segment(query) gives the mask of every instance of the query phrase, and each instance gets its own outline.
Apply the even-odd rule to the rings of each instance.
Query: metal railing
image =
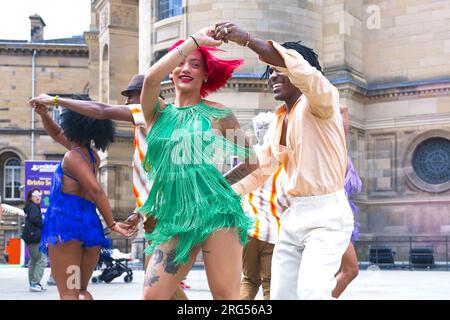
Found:
[[[370,237],[362,236],[354,243],[360,269],[364,269],[371,265],[375,264],[381,268],[400,269],[412,270],[419,267],[411,262],[411,250],[419,248],[430,248],[434,258],[433,266],[429,269],[450,271],[450,236],[376,236]],[[140,261],[134,266],[139,269],[144,269],[145,255],[144,249],[147,247],[147,241],[143,238],[139,239],[113,239],[113,243],[112,247],[118,249],[122,252],[127,253],[134,252],[132,247],[134,244],[134,251],[139,255],[134,257]],[[394,259],[393,263],[386,263],[374,261],[370,261],[370,248],[391,248],[394,254]],[[201,262],[201,257],[196,260]]]
[[[359,264],[361,268],[374,264],[376,264],[381,267],[386,267],[398,269],[406,269],[413,270],[421,266],[414,262],[412,256],[415,249],[428,249],[434,260],[432,264],[423,264],[430,269],[443,270],[450,271],[450,248],[449,244],[450,236],[394,236],[382,235],[384,236],[362,237],[355,242],[355,248],[357,255]],[[393,263],[379,263],[372,257],[370,252],[371,248],[375,250],[385,249],[392,250],[394,257]],[[375,258],[377,260],[378,254]]]

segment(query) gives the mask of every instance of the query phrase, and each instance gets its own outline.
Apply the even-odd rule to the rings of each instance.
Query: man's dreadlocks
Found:
[[[301,54],[304,59],[312,66],[314,67],[323,74],[323,72],[318,60],[318,55],[311,48],[304,46],[300,44],[301,40],[297,42],[286,42],[281,45],[282,46],[287,49],[292,49],[296,51],[300,54]],[[268,79],[269,77],[269,66],[267,66],[265,71],[261,78],[262,79]]]

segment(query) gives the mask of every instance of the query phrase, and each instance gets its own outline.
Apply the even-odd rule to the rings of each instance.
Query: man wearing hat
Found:
[[[126,97],[125,105],[112,105],[94,101],[76,100],[50,96],[46,94],[42,94],[30,100],[30,105],[37,104],[44,105],[49,107],[54,105],[56,99],[58,105],[86,116],[98,119],[107,119],[131,122],[134,127],[134,152],[132,165],[133,169],[133,191],[136,201],[136,210],[128,218],[125,222],[136,227],[143,217],[137,210],[145,203],[151,188],[151,183],[148,179],[146,173],[142,167],[141,163],[147,151],[147,145],[146,138],[148,131],[140,102],[140,97],[144,79],[144,75],[137,74],[133,76],[129,83],[127,88],[120,93]],[[179,286],[170,300],[187,300],[188,298],[180,286]],[[146,219],[144,222],[144,230],[148,233],[152,232],[156,223],[153,219]],[[146,256],[144,268],[146,269],[150,256]]]

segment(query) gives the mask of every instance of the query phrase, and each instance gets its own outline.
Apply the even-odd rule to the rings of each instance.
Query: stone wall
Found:
[[[364,0],[364,9],[372,7],[374,11],[379,11],[380,24],[371,29],[365,29],[364,38],[364,72],[367,77],[368,81],[380,83],[443,78],[448,78],[450,73],[450,39],[449,35],[450,25],[449,17],[450,13],[450,3],[444,0],[436,1],[425,1],[415,0],[401,1],[379,0]]]
[[[351,128],[348,139],[348,148],[354,163],[364,182],[363,192],[354,197],[361,209],[362,230],[367,233],[392,234],[400,232],[441,234],[447,232],[445,216],[449,201],[449,188],[436,192],[420,183],[411,175],[411,161],[415,146],[434,131],[445,137],[450,130],[450,80],[449,43],[450,39],[449,5],[447,1],[390,1],[386,0],[366,1],[335,0],[323,1],[224,1],[194,0],[183,3],[185,14],[157,21],[154,0],[139,1],[140,28],[139,69],[143,73],[154,60],[154,53],[167,48],[176,38],[184,38],[201,28],[221,20],[231,20],[259,37],[280,42],[298,40],[316,50],[327,77],[340,89],[341,104],[349,107]],[[234,109],[243,127],[248,127],[251,117],[261,111],[270,110],[280,103],[273,100],[271,92],[257,76],[264,71],[264,65],[257,61],[257,57],[252,51],[232,44],[222,46],[227,51],[218,55],[229,58],[244,57],[247,63],[238,71],[239,77],[232,79],[226,87],[207,98],[219,101]],[[419,217],[427,212],[442,226],[422,223]],[[169,101],[173,100],[173,86],[169,83],[162,86],[164,95]]]
[[[0,156],[7,152],[16,154],[22,161],[31,159],[31,128],[32,110],[28,103],[32,95],[32,52],[33,46],[29,44],[29,48],[15,48],[15,55],[0,49]],[[73,48],[37,45],[33,48],[37,50],[36,58],[35,79],[35,94],[46,93],[63,95],[64,94],[86,94],[88,85],[88,59],[85,47],[81,46],[76,50],[80,52],[74,52]],[[54,143],[50,137],[45,134],[39,115],[35,114],[35,160],[55,159],[64,153],[64,148]],[[3,174],[0,174],[0,194],[3,195]],[[0,163],[0,169],[3,173],[3,163]],[[24,178],[24,173],[22,169],[21,182]],[[59,54],[51,54],[52,50],[57,53],[59,49]]]

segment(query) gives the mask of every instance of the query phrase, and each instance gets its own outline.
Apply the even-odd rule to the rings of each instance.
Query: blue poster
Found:
[[[49,205],[49,199],[51,184],[52,177],[55,170],[59,161],[25,161],[25,198],[29,189],[37,188],[42,191],[41,211],[44,215]]]

